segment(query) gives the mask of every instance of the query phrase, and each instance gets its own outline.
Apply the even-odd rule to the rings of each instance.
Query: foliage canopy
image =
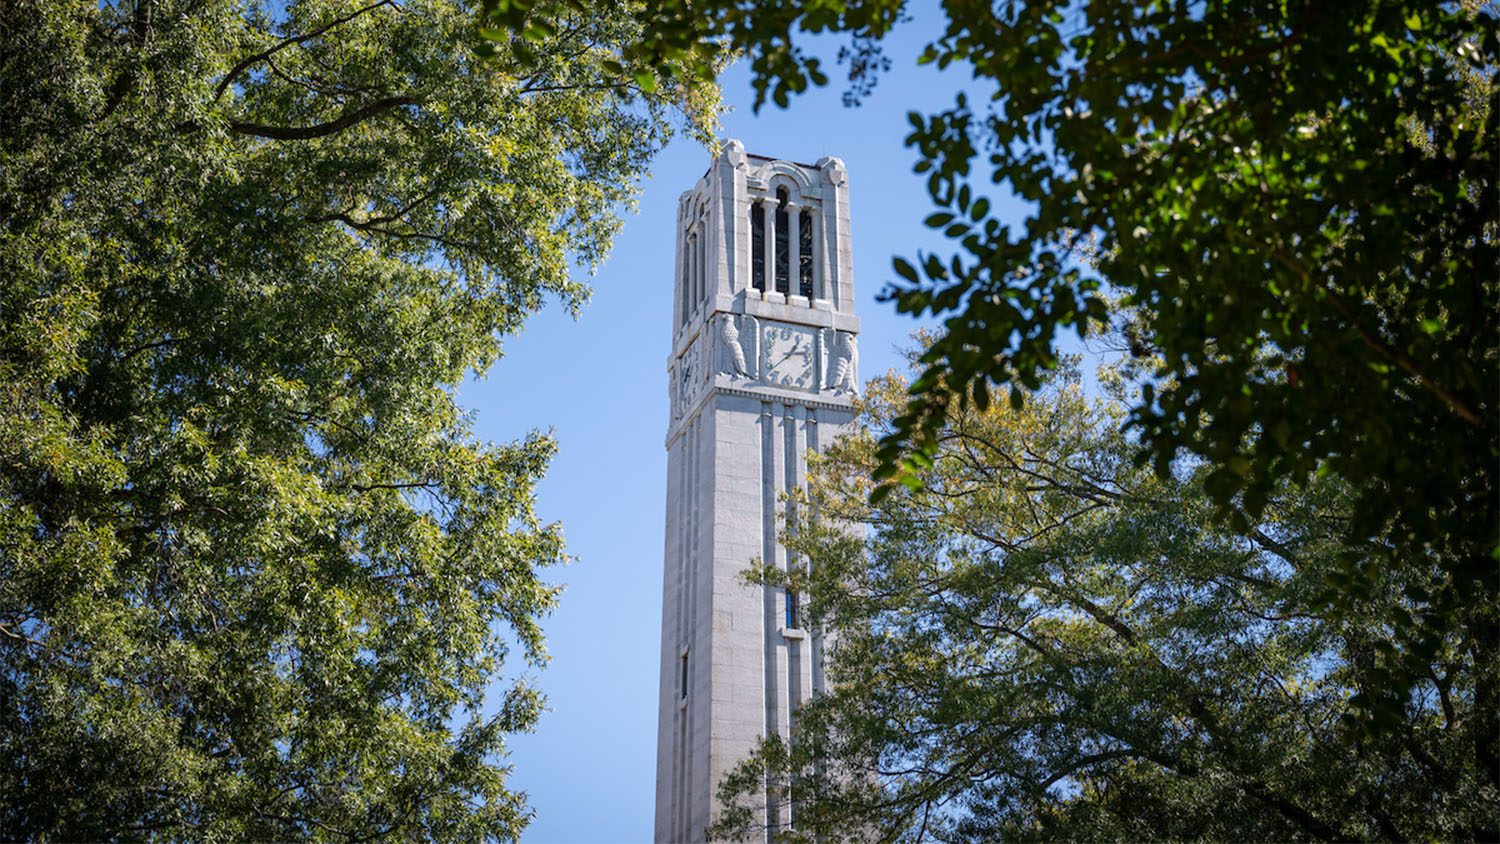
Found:
[[[470,4],[447,0],[239,2],[235,0],[9,1],[0,10],[0,610],[0,837],[19,840],[158,837],[204,839],[516,838],[530,813],[500,764],[506,735],[532,725],[542,698],[526,679],[516,679],[491,718],[479,709],[512,641],[527,666],[546,660],[539,622],[556,597],[537,571],[564,558],[561,532],[532,513],[532,489],[554,447],[545,434],[502,445],[477,442],[451,391],[470,372],[484,372],[547,294],[576,309],[587,296],[568,265],[601,260],[652,154],[680,122],[681,103],[599,70],[642,34],[628,5],[563,17],[555,31],[526,40],[525,63],[510,46],[479,48]],[[685,125],[706,138],[712,105],[694,110]]]
[[[863,413],[870,430],[838,442],[817,461],[803,513],[818,513],[784,533],[789,550],[807,561],[790,573],[761,568],[756,577],[805,592],[809,616],[832,640],[831,690],[799,708],[790,744],[768,741],[722,784],[724,838],[746,838],[769,775],[792,827],[776,831],[787,841],[1238,840],[1492,840],[1500,830],[1500,787],[1483,751],[1497,724],[1476,693],[1494,669],[1460,632],[1443,641],[1384,736],[1347,735],[1340,724],[1358,696],[1379,685],[1402,609],[1403,573],[1345,613],[1327,611],[1317,597],[1346,549],[1342,533],[1356,503],[1346,483],[1331,477],[1277,489],[1250,528],[1236,532],[1211,517],[1210,463],[1181,461],[1164,477],[1132,460],[1137,446],[1120,430],[1134,397],[1119,370],[1104,374],[1108,398],[1087,399],[1072,361],[1063,360],[1020,408],[955,409],[916,490],[902,488],[870,505],[871,473],[880,461],[876,440],[904,410],[909,383],[894,374],[873,381]],[[842,526],[868,524],[868,541]]]

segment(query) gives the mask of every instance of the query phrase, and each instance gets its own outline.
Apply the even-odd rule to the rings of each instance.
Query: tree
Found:
[[[557,596],[538,571],[564,558],[561,531],[532,512],[533,488],[555,446],[545,433],[500,446],[476,441],[452,391],[468,372],[484,373],[511,332],[551,294],[575,310],[588,296],[568,267],[602,260],[652,154],[679,125],[706,139],[715,112],[702,91],[691,109],[605,67],[640,32],[626,6],[561,17],[555,30],[485,47],[475,32],[470,5],[450,0],[240,2],[236,0],[122,0],[80,3],[6,0],[0,10],[0,532],[0,837],[18,840],[516,838],[530,815],[501,761],[507,734],[532,727],[542,698],[528,680],[516,678],[491,718],[479,710],[511,644],[525,667],[547,659],[539,623]]]
[[[1330,476],[1273,490],[1259,518],[1237,532],[1211,517],[1213,464],[1195,459],[1178,460],[1164,476],[1135,463],[1136,444],[1120,430],[1137,397],[1130,366],[1107,369],[1101,377],[1107,397],[1090,399],[1082,390],[1075,360],[1062,359],[1021,407],[955,408],[929,464],[913,451],[922,484],[868,503],[881,437],[904,411],[910,383],[894,374],[873,381],[862,412],[867,431],[834,444],[815,464],[803,513],[817,513],[783,532],[789,551],[807,560],[790,575],[761,567],[753,577],[804,591],[811,623],[831,638],[830,691],[798,709],[789,745],[772,739],[724,781],[722,837],[745,838],[768,775],[793,822],[779,841],[1217,840],[1493,840],[1500,831],[1500,790],[1477,747],[1490,727],[1477,692],[1488,666],[1476,663],[1471,641],[1444,640],[1387,736],[1346,735],[1340,720],[1381,677],[1406,584],[1397,578],[1348,613],[1330,612],[1317,598],[1345,549],[1344,526],[1357,502],[1347,483]],[[844,531],[846,523],[868,524],[868,541]]]
[[[930,113],[912,112],[910,136],[936,208],[926,221],[953,241],[953,252],[893,262],[898,279],[884,294],[901,312],[943,316],[945,333],[929,350],[908,407],[883,445],[878,496],[920,477],[917,455],[931,456],[947,415],[968,402],[987,408],[992,391],[1007,389],[1016,403],[1056,364],[1059,331],[1087,336],[1107,327],[1106,296],[1118,295],[1139,314],[1134,348],[1160,365],[1128,419],[1148,459],[1164,472],[1178,453],[1194,454],[1215,466],[1207,485],[1219,517],[1247,530],[1285,480],[1300,484],[1329,471],[1348,482],[1357,501],[1347,525],[1347,551],[1329,577],[1325,600],[1346,609],[1403,579],[1403,617],[1390,633],[1399,655],[1352,715],[1351,728],[1377,731],[1390,724],[1440,642],[1460,627],[1488,665],[1500,650],[1500,508],[1496,508],[1500,420],[1493,386],[1500,381],[1500,187],[1497,12],[1492,3],[1388,0],[1352,10],[1326,2],[1036,2],[942,3],[946,27],[919,60],[972,71],[971,95]],[[785,103],[790,94],[827,81],[818,60],[799,46],[802,32],[846,34],[855,100],[884,65],[879,40],[906,19],[902,0],[753,4],[720,0],[661,12],[695,22],[655,54],[668,57],[690,38],[716,38],[751,55],[759,99]],[[1024,222],[997,219],[988,194],[998,189],[1021,198],[1033,209]],[[1500,711],[1500,688],[1485,680],[1485,711]],[[1487,741],[1475,751],[1500,770],[1500,747]],[[1077,260],[1080,244],[1093,244],[1095,262]]]

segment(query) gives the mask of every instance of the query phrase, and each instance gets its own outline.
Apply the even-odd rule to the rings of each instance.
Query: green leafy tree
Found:
[[[1330,477],[1274,490],[1258,516],[1237,532],[1211,517],[1213,464],[1186,459],[1162,476],[1132,459],[1139,446],[1120,430],[1137,397],[1120,370],[1104,372],[1105,398],[1087,398],[1072,360],[1061,360],[1022,406],[954,409],[931,457],[911,453],[922,484],[869,503],[870,475],[882,458],[876,442],[904,412],[910,383],[894,374],[872,382],[863,411],[867,432],[835,443],[815,464],[803,513],[817,513],[784,534],[789,550],[807,560],[790,575],[762,567],[754,577],[805,591],[811,623],[831,636],[830,691],[797,709],[790,743],[768,741],[720,787],[727,811],[717,832],[728,839],[747,836],[768,778],[792,823],[776,836],[786,841],[1217,840],[1494,840],[1500,832],[1500,795],[1487,761],[1474,751],[1492,729],[1477,693],[1486,666],[1459,633],[1441,642],[1386,736],[1345,735],[1340,721],[1381,678],[1380,665],[1394,656],[1389,634],[1403,622],[1404,572],[1346,613],[1326,611],[1318,597],[1345,550],[1344,527],[1357,503],[1346,482]],[[849,522],[869,525],[868,540],[841,528]]]
[[[1386,680],[1359,703],[1349,726],[1377,731],[1390,724],[1441,642],[1460,627],[1487,664],[1500,652],[1500,510],[1498,506],[1500,338],[1500,126],[1500,29],[1493,3],[1386,0],[1350,7],[1328,2],[953,2],[940,4],[945,26],[918,61],[971,72],[970,90],[950,107],[912,112],[909,137],[936,207],[926,221],[953,241],[951,252],[895,261],[897,280],[884,294],[902,312],[942,317],[946,333],[928,350],[909,405],[882,446],[878,495],[920,477],[916,455],[932,456],[944,420],[968,401],[983,409],[998,389],[1018,403],[1056,363],[1059,332],[1096,333],[1105,326],[1110,289],[1139,312],[1134,348],[1159,366],[1127,420],[1160,472],[1185,451],[1213,465],[1205,484],[1218,516],[1247,531],[1285,480],[1301,484],[1326,471],[1346,480],[1356,500],[1346,526],[1347,550],[1328,575],[1326,600],[1347,610],[1400,580],[1405,614],[1390,633],[1399,655],[1382,668]],[[662,6],[659,15],[695,22],[652,54],[669,58],[695,38],[714,39],[751,55],[759,98],[780,102],[827,77],[804,36],[827,32],[846,36],[856,101],[884,66],[879,40],[907,19],[904,0],[745,3],[711,0]],[[990,196],[1017,196],[1032,209],[1024,220],[999,219]],[[1485,679],[1480,692],[1488,712],[1500,711],[1500,688]],[[1500,771],[1500,751],[1489,741],[1475,750]],[[1094,262],[1078,260],[1083,243],[1092,246]]]
[[[482,42],[469,4],[448,0],[238,2],[234,0],[0,1],[0,576],[0,839],[515,839],[531,814],[501,764],[507,734],[531,728],[542,697],[521,678],[482,716],[484,692],[513,646],[523,669],[547,659],[539,623],[557,596],[538,571],[564,558],[561,530],[533,514],[533,487],[555,446],[545,434],[502,445],[477,442],[452,393],[468,372],[483,373],[501,352],[500,341],[551,295],[575,310],[588,295],[568,269],[602,259],[652,155],[679,126],[706,139],[715,114],[709,92],[645,94],[639,80],[610,71],[622,47],[643,37],[627,5],[560,17],[553,31],[519,33],[513,45]]]

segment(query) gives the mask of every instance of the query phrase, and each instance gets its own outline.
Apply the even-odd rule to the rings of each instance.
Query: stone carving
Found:
[[[737,140],[730,139],[726,142],[724,146],[721,154],[729,165],[733,168],[743,168],[747,161],[744,147],[742,143]]]
[[[736,323],[736,316],[729,314],[721,314],[719,318],[719,341],[723,353],[720,357],[720,364],[717,368],[718,374],[733,375],[747,378],[751,377],[746,364],[746,357],[741,337],[741,333]]]
[[[823,178],[831,184],[837,186],[843,185],[847,177],[847,172],[841,159],[833,157],[823,157],[817,162],[817,166],[823,171]]]
[[[828,375],[828,386],[835,394],[847,393],[859,394],[858,379],[858,354],[855,338],[852,333],[840,331],[835,333]]]

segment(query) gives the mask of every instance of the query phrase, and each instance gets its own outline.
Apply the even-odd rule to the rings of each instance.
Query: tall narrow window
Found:
[[[758,290],[764,291],[766,287],[765,242],[765,209],[761,203],[757,202],[751,205],[751,252],[752,284]]]
[[[784,188],[778,188],[776,192],[778,204],[775,214],[775,290],[783,295],[789,293],[789,216],[787,210],[788,195]]]
[[[798,593],[792,590],[785,590],[785,627],[791,629],[799,628],[799,606],[800,602]]]
[[[681,286],[679,299],[680,313],[680,323],[685,324],[688,320],[689,314],[691,309],[690,304],[691,241],[684,237],[681,259]]]
[[[688,660],[688,654],[684,653],[681,658],[680,697],[684,699],[687,697],[688,689],[689,665]]]
[[[706,247],[706,237],[700,239],[699,248],[699,276],[700,280],[698,301],[702,302],[707,298],[709,290],[709,259]]]
[[[812,216],[809,210],[802,210],[799,214],[799,289],[800,295],[811,299],[813,295],[813,255]]]
[[[689,244],[688,259],[690,268],[689,307],[690,312],[696,312],[700,279],[698,271],[698,239],[696,233],[689,236]]]

